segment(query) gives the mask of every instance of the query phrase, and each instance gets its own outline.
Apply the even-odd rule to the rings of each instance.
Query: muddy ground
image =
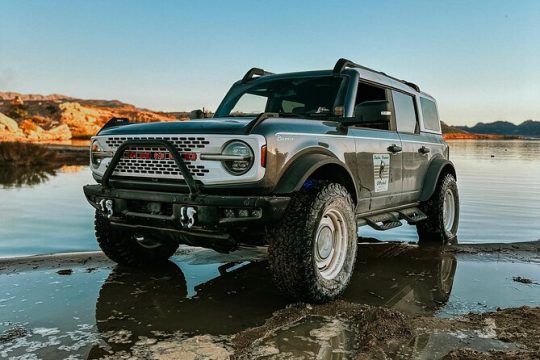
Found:
[[[540,358],[540,241],[514,244],[461,245],[449,248],[442,253],[437,249],[401,243],[370,243],[361,245],[356,270],[349,288],[341,300],[322,305],[292,303],[274,288],[267,268],[265,248],[249,248],[227,255],[205,250],[185,247],[163,268],[150,270],[118,268],[98,252],[0,260],[0,358],[27,359],[116,359],[120,358],[163,359],[411,359],[527,359]]]

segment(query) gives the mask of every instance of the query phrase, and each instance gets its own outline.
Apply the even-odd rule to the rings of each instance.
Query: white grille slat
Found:
[[[266,169],[259,166],[253,166],[251,170],[244,175],[236,176],[229,173],[220,161],[210,160],[201,160],[201,154],[220,154],[227,143],[232,140],[240,140],[245,142],[253,149],[255,157],[254,165],[260,164],[260,152],[258,151],[266,142],[264,137],[256,134],[244,135],[214,134],[168,134],[134,135],[107,135],[94,137],[92,141],[98,141],[105,151],[115,152],[127,140],[144,140],[163,139],[172,143],[180,153],[192,152],[197,154],[197,159],[193,161],[184,160],[194,178],[206,185],[256,182],[263,178]],[[122,157],[113,175],[120,177],[130,177],[152,179],[156,178],[163,179],[184,179],[172,158],[157,160],[145,158],[132,158]],[[166,148],[159,146],[147,146],[135,145],[126,152],[135,151],[149,152],[152,157],[157,152],[167,152]],[[106,158],[99,167],[91,170],[98,176],[103,176],[110,162],[110,158]]]
[[[157,146],[139,146],[135,145],[128,148],[119,162],[113,174],[119,176],[132,176],[153,174],[154,175],[163,175],[183,178],[182,173],[172,158],[160,159],[146,159],[137,157],[133,158],[126,157],[126,154],[133,153],[150,153],[169,154],[166,148]],[[170,142],[177,148],[180,153],[187,152],[196,152],[198,157],[200,151],[211,143],[204,137],[186,137],[172,136],[170,137],[146,137],[130,138],[133,139],[156,140],[154,139],[166,140]],[[184,160],[192,176],[197,177],[203,177],[211,171],[197,161],[195,162]],[[124,137],[108,137],[105,141],[110,148],[115,150],[129,138]]]

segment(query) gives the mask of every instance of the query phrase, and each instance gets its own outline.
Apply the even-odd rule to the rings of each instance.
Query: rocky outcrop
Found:
[[[0,139],[18,141],[39,141],[62,140],[73,138],[87,138],[96,134],[107,121],[114,117],[128,118],[132,122],[143,122],[172,121],[186,118],[185,113],[166,113],[137,108],[132,105],[116,100],[93,100],[77,99],[62,95],[46,95],[22,94],[11,92],[0,92],[0,113],[4,113],[8,120],[3,119],[0,125]]]
[[[0,113],[0,141],[15,140],[20,140],[25,138],[25,135],[19,127],[16,121],[10,118],[2,113]]]
[[[168,121],[177,120],[174,116],[156,112],[152,112],[147,110],[139,109],[133,106],[125,104],[121,105],[115,104],[115,107],[106,108],[90,105],[84,105],[78,102],[67,102],[59,104],[59,115],[58,119],[60,123],[68,126],[74,137],[86,137],[95,135],[104,124],[113,117],[124,117],[129,119],[133,122],[145,122]]]
[[[59,105],[60,111],[59,119],[60,123],[68,126],[74,136],[78,137],[82,137],[95,135],[107,120],[115,116],[114,113],[108,110],[85,107],[76,102],[67,102]]]
[[[41,127],[31,120],[24,120],[18,124],[16,121],[1,113],[0,114],[0,141],[18,141],[22,142],[33,141],[37,142],[50,141],[62,141],[69,140],[73,137],[68,126],[64,124],[51,127],[46,130]]]
[[[16,121],[1,113],[0,114],[0,131],[8,131],[14,133],[20,131],[20,130]]]
[[[72,134],[68,126],[64,124],[46,130],[41,127],[33,122],[29,120],[25,120],[20,123],[20,127],[23,132],[26,136],[27,140],[32,141],[60,141],[69,140],[72,138]]]

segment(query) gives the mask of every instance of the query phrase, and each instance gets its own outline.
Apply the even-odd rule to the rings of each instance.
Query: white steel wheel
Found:
[[[451,232],[454,225],[456,210],[456,204],[454,194],[451,188],[445,190],[443,202],[443,219],[444,227],[446,231]]]
[[[328,208],[323,215],[319,224],[316,234],[314,245],[315,264],[322,278],[329,280],[333,280],[338,276],[342,269],[346,259],[348,239],[349,235],[347,226],[343,215],[336,209],[332,208]]]
[[[293,196],[282,220],[272,233],[269,250],[269,264],[276,284],[280,289],[298,300],[319,303],[332,300],[341,295],[349,283],[353,273],[356,258],[357,242],[356,230],[357,226],[354,215],[354,204],[347,189],[340,184],[318,181],[312,187],[303,189]]]

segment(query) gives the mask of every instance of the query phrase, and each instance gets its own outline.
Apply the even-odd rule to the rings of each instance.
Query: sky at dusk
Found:
[[[338,58],[345,57],[359,63],[414,82],[437,99],[442,120],[455,125],[471,125],[481,121],[507,120],[516,123],[529,119],[540,120],[540,0],[413,1],[186,1],[54,0],[48,1],[0,0],[0,91],[47,94],[58,93],[81,98],[116,99],[153,110],[182,111],[205,107],[214,110],[229,87],[254,65],[275,72],[284,72],[332,68]]]

